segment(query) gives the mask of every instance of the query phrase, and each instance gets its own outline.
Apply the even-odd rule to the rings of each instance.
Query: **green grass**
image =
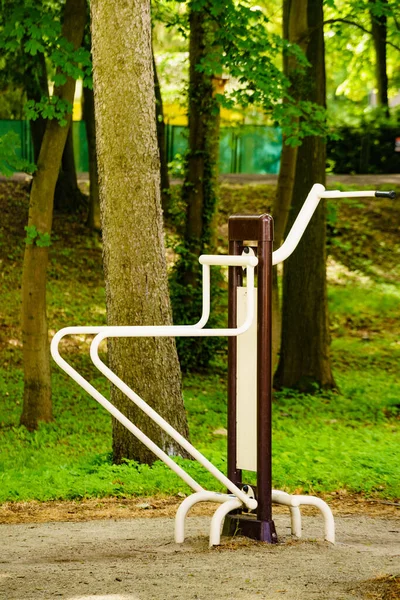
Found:
[[[381,249],[387,244],[386,253],[380,250],[374,260],[374,250],[360,241],[365,221],[380,213],[377,224],[385,228],[394,215],[385,212],[390,205],[383,203],[358,208],[360,218],[343,202],[335,216],[335,230],[332,234],[330,248],[334,264],[330,278],[329,295],[333,337],[332,352],[334,375],[340,392],[305,395],[285,390],[275,395],[273,410],[273,466],[274,488],[327,494],[339,490],[391,499],[400,498],[399,437],[400,393],[400,298],[399,267],[396,261],[400,243],[391,231],[377,230],[374,235]],[[55,367],[53,373],[54,422],[42,425],[32,434],[18,426],[22,405],[23,381],[18,319],[20,270],[23,246],[20,240],[26,198],[11,195],[6,197],[11,221],[0,224],[0,240],[13,238],[15,243],[0,244],[0,259],[2,263],[0,321],[0,451],[0,502],[133,495],[172,494],[189,491],[187,487],[160,462],[151,467],[130,462],[115,467],[111,461],[111,418],[105,410]],[[62,217],[55,221],[56,238],[51,253],[49,289],[49,319],[52,332],[69,323],[105,322],[104,293],[101,278],[101,249],[97,238],[88,234],[75,219]],[[220,363],[206,375],[185,376],[184,391],[192,442],[222,470],[226,469],[226,374],[224,365]],[[70,360],[107,396],[109,387],[90,366],[90,360],[75,345],[68,348]],[[229,212],[229,204],[240,205],[253,190],[244,188],[228,190],[220,208],[223,214]],[[179,460],[207,488],[222,489],[196,462]],[[260,203],[272,196],[271,189],[258,192]],[[344,236],[352,252],[333,242]],[[391,256],[388,269],[384,260],[388,251]]]
[[[399,434],[396,419],[399,413],[400,382],[377,369],[365,376],[360,372],[357,378],[353,370],[336,375],[342,394],[303,395],[286,392],[277,394],[274,403],[273,467],[274,471],[274,486],[279,489],[313,492],[332,492],[339,489],[391,498],[400,498],[400,483],[398,462]],[[11,377],[2,372],[0,387],[8,390],[2,418],[2,450],[0,464],[0,501],[68,499],[94,496],[172,494],[187,492],[187,487],[160,462],[151,468],[131,462],[117,467],[111,463],[111,423],[107,412],[61,374],[54,375],[55,423],[41,425],[38,431],[31,433],[17,426],[22,388],[22,374],[16,370]],[[207,377],[191,376],[185,380],[185,398],[193,443],[223,471],[226,467],[226,437],[216,432],[224,428],[226,423],[225,377],[221,374]],[[213,489],[222,489],[196,462],[180,461],[204,485]],[[104,382],[95,382],[104,393]]]

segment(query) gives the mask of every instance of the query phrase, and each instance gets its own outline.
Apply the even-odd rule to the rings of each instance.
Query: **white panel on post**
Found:
[[[255,304],[254,311],[254,320],[249,330],[237,337],[237,431],[237,468],[252,471],[257,471],[257,289],[255,289],[254,300]],[[242,324],[246,318],[247,290],[243,287],[237,287],[237,322],[238,326]]]

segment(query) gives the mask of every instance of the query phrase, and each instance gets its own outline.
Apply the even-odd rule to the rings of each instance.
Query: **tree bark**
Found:
[[[296,388],[303,391],[312,392],[319,388],[329,389],[335,387],[330,362],[330,342],[327,304],[325,235],[326,228],[325,205],[322,200],[296,250],[284,263],[282,329],[282,342],[279,362],[274,382],[276,387]],[[298,152],[292,207],[288,226],[291,225],[312,185],[317,182],[325,184],[325,141],[319,137],[312,136],[305,139]],[[323,22],[323,11],[322,0],[308,0],[308,26],[311,32],[307,53],[311,66],[307,74],[307,80],[309,84],[307,99],[325,106],[325,70],[323,28],[318,26]]]
[[[209,50],[207,43],[208,30],[215,26],[209,23],[206,11],[195,10],[191,7],[189,16],[190,30],[189,59],[189,151],[187,159],[187,167],[183,190],[183,196],[187,209],[186,218],[185,241],[188,249],[193,258],[193,266],[186,269],[184,280],[186,284],[196,287],[198,271],[198,256],[206,250],[212,248],[213,236],[213,229],[212,225],[214,220],[217,200],[220,115],[218,105],[214,97],[214,91],[212,77],[203,72],[198,70],[198,66],[206,56]]]
[[[195,323],[201,315],[202,303],[201,267],[198,260],[202,253],[213,253],[215,246],[215,224],[218,189],[218,169],[220,118],[219,105],[215,97],[213,77],[197,68],[207,59],[210,49],[210,40],[214,37],[216,25],[209,15],[210,4],[200,7],[193,2],[189,7],[190,40],[189,45],[189,148],[186,158],[185,178],[182,188],[182,197],[186,210],[183,237],[183,250],[175,266],[172,278],[174,294],[174,318],[177,323]],[[180,359],[183,370],[200,370],[206,367],[221,344],[217,338],[198,339],[190,338],[182,338],[177,340]],[[210,326],[216,325],[218,312],[215,308],[218,301],[218,272],[214,272],[212,281]]]
[[[168,170],[166,134],[166,128],[164,119],[163,104],[161,92],[154,55],[154,50],[152,55],[153,61],[154,81],[156,105],[156,122],[157,136],[160,159],[160,173],[161,199],[162,207],[165,215],[168,215],[170,208],[170,186]]]
[[[83,195],[78,186],[74,154],[72,130],[72,123],[69,129],[66,143],[64,147],[61,167],[57,181],[55,193],[54,204],[56,209],[67,212],[74,212],[81,206],[83,199]],[[27,94],[27,98],[36,102],[40,102],[41,98],[49,95],[46,64],[44,54],[39,52],[36,56],[25,55],[25,60],[26,68],[23,79],[25,89]],[[34,162],[37,164],[44,135],[45,134],[47,120],[40,116],[35,120],[30,121],[30,127],[32,138],[34,154]]]
[[[91,229],[100,231],[101,227],[100,218],[100,207],[99,190],[98,173],[96,147],[96,138],[94,98],[93,90],[83,87],[83,117],[85,121],[88,145],[89,171],[90,190],[89,193],[89,210],[86,224]]]
[[[79,189],[74,155],[73,134],[73,123],[71,121],[68,127],[67,139],[64,148],[59,176],[57,181],[54,198],[54,207],[57,211],[69,213],[74,213],[78,211],[84,200],[84,196],[80,189]]]
[[[35,57],[24,53],[24,58],[26,67],[25,70],[23,80],[28,100],[33,100],[40,103],[41,98],[49,96],[46,64],[44,54],[39,52]],[[34,155],[34,162],[37,163],[46,126],[46,119],[39,117],[35,120],[31,120],[29,124],[32,138]]]
[[[377,95],[378,105],[384,109],[386,117],[389,118],[390,115],[388,99],[388,87],[387,64],[387,50],[386,46],[387,30],[387,19],[385,15],[376,16],[373,11],[370,11],[373,39],[376,57],[376,76],[378,93]],[[387,4],[387,0],[379,0],[383,4]],[[371,0],[374,5],[376,0]]]
[[[47,124],[38,159],[37,170],[33,179],[30,198],[28,224],[38,232],[35,239],[30,240],[34,243],[26,244],[24,256],[22,280],[22,323],[24,374],[24,395],[23,410],[20,423],[31,430],[37,427],[39,421],[51,421],[52,415],[50,369],[50,359],[46,309],[46,274],[48,258],[48,247],[37,245],[43,243],[43,234],[51,234],[54,192],[68,131],[68,125],[62,128],[56,120],[50,120]],[[81,45],[86,15],[85,0],[67,0],[65,7],[63,27],[63,36],[77,48]],[[69,77],[64,85],[55,90],[56,94],[72,104],[74,98],[75,80]]]
[[[276,196],[273,209],[274,223],[274,245],[275,249],[279,248],[283,241],[290,209],[295,176],[298,146],[287,145],[285,135],[283,141]],[[298,45],[306,52],[308,39],[305,34],[307,30],[307,0],[283,0],[283,38]],[[281,335],[281,317],[277,270],[275,266],[273,277],[272,304],[272,356],[273,370],[277,364]],[[301,82],[298,75],[296,80],[297,62],[295,58],[285,55],[283,63],[284,67],[284,73],[291,82],[291,93],[294,98],[299,98],[301,93]],[[293,118],[294,128],[298,123],[298,119]]]
[[[97,134],[97,150],[99,175],[108,325],[168,325],[172,323],[167,277],[160,196],[160,177],[155,114],[154,76],[152,66],[150,0],[137,0],[127,3],[122,0],[107,1],[93,0],[91,4],[95,107]],[[182,396],[179,364],[173,337],[110,340],[108,346],[110,367],[149,404],[187,438],[188,430]],[[169,455],[183,454],[181,448],[116,389],[112,386],[111,401]],[[116,463],[127,458],[150,464],[155,460],[154,455],[116,421],[113,421],[113,452]]]

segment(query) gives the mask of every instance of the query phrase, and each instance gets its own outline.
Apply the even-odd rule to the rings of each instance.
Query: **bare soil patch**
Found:
[[[104,519],[148,518],[168,517],[173,518],[179,505],[184,497],[159,497],[114,498],[94,498],[77,501],[25,502],[10,502],[0,505],[0,524],[60,522],[64,521],[73,522]],[[324,498],[329,504],[335,515],[362,515],[372,517],[380,517],[396,519],[400,519],[400,503],[368,498],[361,496],[336,493]],[[208,503],[200,503],[193,508],[191,514],[198,516],[205,516],[212,515],[215,507]],[[274,514],[283,514],[287,512],[286,507],[274,506]],[[302,507],[303,514],[316,514],[312,507]]]
[[[371,517],[355,513],[344,516],[336,516],[337,542],[334,546],[322,541],[322,520],[320,516],[304,516],[304,540],[293,540],[290,535],[290,521],[288,513],[274,515],[280,543],[271,545],[240,538],[222,538],[221,546],[212,549],[208,547],[210,516],[192,516],[187,521],[187,536],[184,544],[178,545],[173,542],[173,517],[92,520],[83,522],[14,524],[0,526],[0,600],[51,600],[58,598],[74,600],[276,600],[284,598],[292,600],[397,600],[400,568],[400,524],[398,519]]]

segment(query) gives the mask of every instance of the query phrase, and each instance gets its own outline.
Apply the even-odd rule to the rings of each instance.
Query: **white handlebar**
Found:
[[[395,197],[393,192],[360,191],[344,192],[338,190],[326,191],[322,184],[314,184],[309,193],[290,231],[281,247],[273,252],[273,265],[277,265],[285,260],[290,256],[297,246],[321,199],[325,198],[374,197],[378,195],[386,195],[391,198]]]

